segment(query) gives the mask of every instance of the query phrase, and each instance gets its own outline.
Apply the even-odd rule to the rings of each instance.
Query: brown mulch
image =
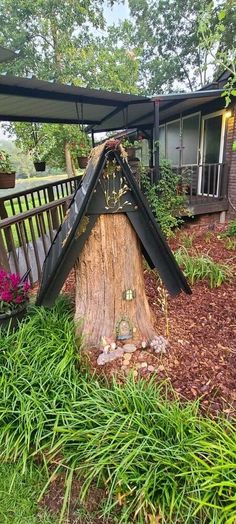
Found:
[[[230,417],[235,413],[236,404],[236,277],[231,281],[211,290],[206,283],[200,282],[192,286],[192,296],[181,293],[178,297],[169,298],[169,309],[168,313],[170,329],[168,351],[166,355],[155,355],[151,349],[139,350],[132,354],[129,370],[135,367],[138,362],[146,362],[155,367],[157,380],[168,379],[181,399],[200,399],[201,408],[214,416],[220,412]],[[193,245],[188,251],[208,254],[216,261],[226,263],[235,268],[236,252],[226,249],[224,240],[219,236],[224,227],[217,227],[211,231],[204,227],[198,227],[193,230],[182,230],[171,243],[171,248],[176,249],[182,245],[182,238],[187,234],[193,235]],[[81,480],[73,480],[69,514],[65,522],[72,524],[112,524],[118,520],[104,520],[100,518],[102,504],[106,496],[106,491],[93,485],[85,502],[80,502]],[[40,504],[41,509],[46,509],[57,515],[61,512],[65,490],[64,475],[59,473],[51,483]],[[156,320],[156,330],[159,335],[166,336],[166,323],[158,301],[157,280],[154,272],[145,270],[146,291]],[[98,368],[96,361],[100,350],[91,349],[86,352],[92,371],[110,376],[116,373],[122,380],[126,379],[121,369],[122,359]],[[72,271],[62,289],[74,299],[75,283],[75,272]],[[138,371],[139,376],[147,377],[151,374],[145,369]]]
[[[137,350],[132,356],[129,369],[134,368],[136,363],[142,361],[155,366],[158,380],[168,379],[176,392],[182,398],[191,400],[201,398],[201,408],[214,414],[222,411],[230,417],[235,412],[236,402],[236,277],[229,282],[222,285],[218,288],[210,289],[206,283],[200,282],[192,286],[192,296],[182,293],[177,297],[169,299],[169,318],[170,330],[168,351],[166,355],[155,355],[151,349],[143,350]],[[187,251],[209,254],[214,260],[226,263],[235,269],[236,255],[235,251],[225,249],[225,239],[220,238],[220,234],[225,227],[217,226],[213,230],[198,226],[191,230],[187,228],[182,230],[171,243],[172,249],[177,249],[182,243],[183,236],[192,235],[193,245]],[[146,290],[150,304],[155,314],[157,334],[165,336],[166,332],[165,319],[157,300],[157,283],[155,273],[149,271],[145,271]],[[99,352],[93,349],[88,352],[91,367],[96,369],[98,373],[104,373],[108,376],[121,371],[122,360],[118,360],[102,367],[97,367],[96,360]],[[64,291],[69,292],[73,297],[75,285],[73,271],[69,277],[64,287]],[[149,376],[148,370],[139,370],[139,376]]]
[[[114,524],[114,520],[106,519],[101,518],[101,514],[102,506],[106,498],[106,493],[104,489],[92,485],[85,500],[81,501],[80,496],[82,485],[82,481],[74,478],[72,483],[69,506],[69,511],[67,511],[63,521],[66,524]],[[61,512],[65,495],[65,475],[61,473],[55,476],[50,484],[47,491],[39,503],[39,509],[46,510],[55,515],[59,516]]]

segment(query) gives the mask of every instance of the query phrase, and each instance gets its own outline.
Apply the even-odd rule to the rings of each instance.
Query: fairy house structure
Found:
[[[38,305],[52,306],[71,269],[76,266],[76,309],[75,318],[83,322],[83,331],[88,344],[97,346],[102,336],[127,340],[151,339],[155,331],[152,316],[145,293],[142,260],[142,254],[152,268],[156,269],[171,295],[177,295],[181,290],[192,293],[154,218],[145,198],[133,177],[123,150],[118,141],[109,141],[93,149],[88,166],[82,181],[73,198],[64,220],[52,244],[44,263],[42,279],[37,300]]]

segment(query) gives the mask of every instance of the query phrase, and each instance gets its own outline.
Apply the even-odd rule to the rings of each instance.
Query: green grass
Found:
[[[24,473],[28,474],[35,456],[40,456],[50,483],[50,473],[47,467],[50,461],[56,461],[56,471],[64,470],[66,475],[65,494],[62,515],[68,505],[73,476],[81,475],[84,480],[83,497],[94,480],[101,486],[106,486],[107,498],[104,510],[105,515],[112,513],[115,506],[121,502],[121,513],[119,522],[129,524],[133,521],[139,524],[144,524],[161,515],[163,524],[234,524],[236,508],[236,439],[234,425],[226,420],[214,421],[199,414],[197,401],[181,404],[177,398],[169,400],[169,391],[166,385],[156,385],[155,377],[150,381],[140,380],[136,382],[131,374],[124,386],[115,380],[111,383],[99,380],[80,369],[81,338],[76,340],[73,321],[67,304],[61,299],[51,311],[35,308],[17,332],[0,334],[0,364],[2,372],[0,379],[0,456],[2,462],[15,461]]]
[[[33,209],[34,207],[38,207],[45,204],[45,199],[42,195],[41,199],[41,203],[40,205],[39,199],[35,197],[34,199],[34,203],[33,204],[32,198],[29,198],[28,201],[29,209]],[[18,203],[16,202],[14,203],[15,215],[28,210],[25,202],[22,198],[21,209],[20,208]],[[6,202],[5,206],[7,213],[8,217],[14,216],[12,212],[11,206],[9,202]]]
[[[26,475],[22,476],[16,465],[12,464],[0,464],[0,520],[1,524],[54,524],[58,523],[58,519],[55,518],[39,508],[37,501],[43,486],[47,480],[46,475],[42,473],[39,469],[35,467]]]
[[[230,280],[233,275],[232,269],[226,264],[214,262],[214,261],[210,256],[206,255],[201,255],[196,252],[197,254],[190,256],[185,248],[181,248],[175,252],[175,256],[178,263],[183,270],[185,275],[189,281],[193,285],[196,281],[206,280],[211,288],[219,287],[223,283]]]

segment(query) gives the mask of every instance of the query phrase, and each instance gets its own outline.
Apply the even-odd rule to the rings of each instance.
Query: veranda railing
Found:
[[[68,197],[73,193],[80,183],[81,177],[73,177],[45,184],[26,190],[19,192],[0,198],[0,219],[4,219],[18,214],[41,206]]]
[[[71,199],[71,196],[38,207],[0,221],[0,266],[8,271],[19,273],[21,276],[29,269],[31,270],[29,276],[31,286],[40,279],[44,260],[52,241],[59,226],[62,222]]]

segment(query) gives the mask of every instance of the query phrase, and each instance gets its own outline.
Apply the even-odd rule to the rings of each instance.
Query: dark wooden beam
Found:
[[[154,166],[153,183],[157,183],[160,177],[159,155],[159,105],[159,101],[157,98],[154,102]]]
[[[20,116],[12,114],[4,115],[0,115],[0,121],[32,122],[47,123],[69,124],[78,124],[78,123],[91,125],[93,126],[99,123],[98,121],[93,121],[84,119],[78,120],[77,118],[73,119],[65,118],[41,117],[38,117],[34,115],[32,116]]]

